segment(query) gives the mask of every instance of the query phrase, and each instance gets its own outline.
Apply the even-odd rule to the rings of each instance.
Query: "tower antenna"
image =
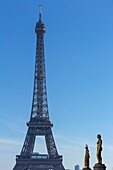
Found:
[[[42,0],[40,0],[39,7],[39,20],[41,20],[42,14]]]

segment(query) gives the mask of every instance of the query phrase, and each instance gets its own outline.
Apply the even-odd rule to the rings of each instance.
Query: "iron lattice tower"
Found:
[[[44,23],[42,21],[41,16],[41,12],[40,10],[39,16],[39,20],[36,24],[35,32],[37,36],[36,51],[35,69],[34,80],[34,84],[33,97],[31,113],[30,121],[27,123],[28,129],[26,136],[20,155],[16,155],[16,164],[13,169],[14,170],[65,170],[62,164],[62,156],[58,154],[51,128],[53,127],[53,125],[50,121],[49,119],[48,106],[47,98],[46,83],[45,66],[44,49],[44,34],[46,31]],[[34,148],[36,136],[44,136],[45,138],[46,145],[48,154],[44,154],[34,153]]]

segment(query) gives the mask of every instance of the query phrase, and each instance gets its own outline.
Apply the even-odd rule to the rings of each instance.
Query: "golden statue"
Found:
[[[98,163],[102,164],[102,159],[101,155],[102,149],[102,144],[101,135],[99,133],[97,136],[98,139],[97,144],[97,151],[96,155],[98,160]]]
[[[84,166],[88,168],[89,168],[89,158],[90,158],[88,146],[87,144],[85,148],[86,149],[85,156]]]

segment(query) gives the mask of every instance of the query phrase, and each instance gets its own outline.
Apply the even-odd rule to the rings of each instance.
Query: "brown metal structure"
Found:
[[[48,110],[47,94],[46,87],[46,79],[45,68],[44,47],[44,34],[46,31],[44,23],[42,22],[41,15],[41,11],[39,15],[39,20],[36,24],[35,32],[37,36],[36,53],[35,69],[34,80],[34,84],[33,97],[31,113],[30,121],[27,123],[28,129],[26,136],[20,155],[16,155],[16,164],[13,169],[14,170],[65,170],[62,164],[62,156],[58,154],[51,128],[52,128],[53,124],[50,122]],[[46,145],[48,154],[44,154],[34,153],[34,148],[36,136],[44,136],[45,138]]]

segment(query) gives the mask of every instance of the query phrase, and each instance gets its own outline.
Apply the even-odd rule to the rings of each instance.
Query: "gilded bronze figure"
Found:
[[[102,142],[101,135],[99,133],[97,136],[98,139],[97,144],[97,151],[96,155],[97,157],[98,163],[102,164],[102,159],[101,155],[102,149]]]
[[[85,148],[86,149],[85,156],[84,166],[88,168],[89,168],[89,158],[90,158],[88,146],[87,144]]]

